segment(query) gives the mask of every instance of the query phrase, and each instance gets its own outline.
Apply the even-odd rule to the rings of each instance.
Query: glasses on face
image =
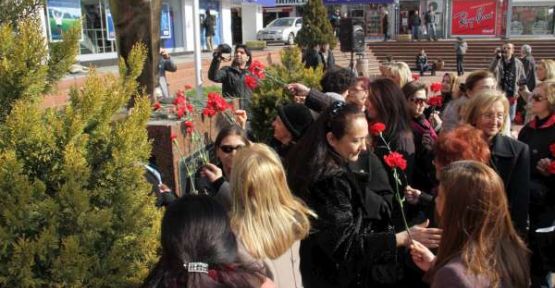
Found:
[[[531,99],[537,102],[540,102],[544,100],[546,98],[538,94],[533,94],[531,97]]]
[[[237,146],[229,145],[221,145],[220,148],[225,154],[229,154],[233,152],[235,150],[237,150],[245,146],[243,145],[235,145]]]
[[[500,121],[504,120],[505,116],[505,113],[485,113],[481,115],[484,119],[491,120],[500,120]]]
[[[426,100],[425,99],[417,98],[409,98],[409,101],[414,103],[418,105],[422,105],[426,103]]]

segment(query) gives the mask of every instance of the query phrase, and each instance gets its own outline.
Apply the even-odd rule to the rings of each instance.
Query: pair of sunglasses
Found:
[[[229,154],[231,153],[235,150],[237,150],[245,146],[243,145],[238,145],[234,146],[230,145],[222,145],[219,147],[225,154]]]
[[[426,103],[427,100],[419,98],[411,98],[408,100],[416,104],[421,105],[425,103]]]
[[[543,101],[546,98],[542,96],[537,94],[535,94],[531,96],[531,99],[537,102]]]

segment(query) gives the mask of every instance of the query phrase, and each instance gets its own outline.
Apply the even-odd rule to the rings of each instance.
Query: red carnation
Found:
[[[375,122],[370,126],[369,131],[372,135],[376,135],[376,136],[383,132],[386,128],[385,124],[384,124],[380,122]]]
[[[412,75],[412,79],[415,81],[420,79],[420,75],[416,73],[413,73]]]
[[[547,171],[551,174],[555,175],[555,160],[553,161],[551,161],[549,166],[547,167]]]
[[[555,158],[555,143],[552,143],[549,147],[550,151],[553,157],[554,156]]]
[[[433,107],[441,107],[443,104],[443,97],[439,95],[437,96],[430,97],[428,101],[427,100],[428,105],[432,106]]]
[[[442,84],[439,82],[436,82],[432,83],[430,88],[432,92],[438,93],[436,92],[441,92]]]
[[[177,109],[176,113],[177,117],[177,118],[181,118],[185,115],[186,111],[186,106],[179,106]]]
[[[193,112],[194,110],[194,108],[192,104],[188,103],[186,105],[186,110],[189,112]]]
[[[392,152],[389,154],[384,156],[384,160],[389,167],[393,169],[398,168],[404,171],[407,167],[407,163],[402,154],[401,154],[397,152]]]
[[[177,135],[173,133],[171,133],[170,138],[170,139],[172,142],[176,142],[177,140]]]
[[[187,133],[190,134],[193,132],[194,126],[193,122],[188,120],[186,121],[184,121],[183,124],[185,126],[186,130]]]
[[[250,65],[248,68],[249,72],[255,76],[260,79],[264,79],[265,77],[264,70],[265,68],[263,64],[257,60],[254,60]]]
[[[185,90],[189,90],[192,89],[192,85],[188,84],[185,84],[184,87]]]
[[[153,110],[156,111],[160,109],[161,108],[161,104],[159,102],[155,102],[152,106]]]
[[[257,81],[253,76],[249,75],[245,75],[245,80],[244,78],[245,84],[249,89],[254,90],[257,86]]]
[[[216,113],[216,111],[214,109],[206,107],[206,108],[203,109],[202,114],[207,117],[213,117]]]

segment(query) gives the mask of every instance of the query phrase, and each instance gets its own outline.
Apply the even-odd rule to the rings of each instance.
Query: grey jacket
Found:
[[[519,89],[519,82],[522,82],[526,81],[526,75],[523,64],[517,57],[513,56],[515,63],[515,80],[514,87],[515,97],[518,93]],[[503,91],[502,87],[503,71],[503,58],[495,58],[492,62],[490,66],[489,70],[495,74],[498,85],[498,89]]]

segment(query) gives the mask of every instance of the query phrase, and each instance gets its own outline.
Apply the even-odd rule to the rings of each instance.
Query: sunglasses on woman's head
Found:
[[[237,150],[245,146],[243,145],[235,145],[237,146],[229,145],[221,145],[220,148],[222,151],[223,152],[226,154],[232,153],[235,150]]]

